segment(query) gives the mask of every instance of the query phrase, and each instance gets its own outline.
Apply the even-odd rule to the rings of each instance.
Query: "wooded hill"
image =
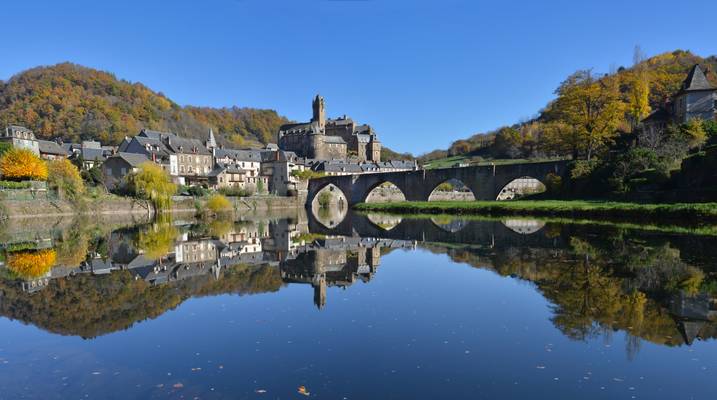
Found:
[[[134,83],[119,79],[110,73],[70,63],[61,64],[34,68],[15,75],[6,82],[0,81],[0,127],[12,123],[25,126],[33,130],[38,138],[47,139],[62,137],[64,141],[97,140],[110,144],[117,144],[126,136],[133,136],[143,128],[174,132],[180,135],[205,140],[211,127],[220,143],[240,147],[276,142],[276,134],[279,126],[289,121],[274,110],[235,107],[219,108],[180,106],[160,92],[156,92],[139,83]]]
[[[576,86],[590,87],[591,82],[596,82],[596,98],[605,95],[614,96],[610,101],[615,100],[614,116],[609,120],[613,132],[631,133],[639,120],[658,108],[677,92],[692,66],[699,63],[709,80],[717,86],[717,57],[713,56],[703,58],[688,51],[677,50],[644,59],[637,50],[634,65],[628,68],[622,67],[609,74],[599,75],[589,71],[579,71],[567,78],[555,91],[557,98],[540,110],[536,118],[507,127],[503,127],[490,132],[476,134],[466,139],[455,141],[448,149],[432,151],[421,156],[418,160],[425,162],[453,157],[514,158],[524,158],[569,155],[571,149],[566,149],[566,138],[574,133],[564,126],[565,116],[571,112],[568,108],[576,104],[570,100]],[[611,137],[606,143],[610,144],[615,137]],[[615,88],[614,94],[610,91],[611,86]]]

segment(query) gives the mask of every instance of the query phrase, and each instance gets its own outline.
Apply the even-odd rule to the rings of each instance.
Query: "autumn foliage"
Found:
[[[244,141],[265,143],[273,141],[279,126],[289,121],[274,111],[248,108],[231,108],[221,109],[190,107],[181,107],[161,93],[153,91],[140,83],[133,83],[116,78],[113,74],[69,63],[64,63],[51,66],[34,68],[17,74],[4,83],[0,81],[0,126],[17,121],[34,131],[39,139],[50,139],[60,134],[65,141],[77,142],[91,137],[107,144],[119,144],[124,137],[135,135],[143,128],[175,132],[186,137],[206,139],[208,129],[212,127],[220,142],[240,143]]]
[[[56,189],[64,196],[72,200],[78,199],[84,193],[84,184],[79,171],[78,168],[67,159],[52,160],[48,164],[48,170],[49,172],[48,181],[51,187]]]
[[[12,148],[3,154],[2,158],[0,158],[0,170],[4,179],[13,180],[47,180],[48,176],[48,170],[46,162],[30,151],[26,149]]]
[[[7,258],[9,269],[24,278],[36,278],[45,274],[55,265],[56,259],[56,252],[52,249],[47,249],[36,251],[22,251],[9,253]]]

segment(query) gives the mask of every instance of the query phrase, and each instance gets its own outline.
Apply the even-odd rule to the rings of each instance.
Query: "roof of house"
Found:
[[[80,151],[84,160],[103,161],[111,154],[105,150],[101,149],[91,148],[84,148]]]
[[[669,120],[670,116],[669,112],[664,108],[661,107],[651,113],[645,118],[641,121],[644,123],[661,122]]]
[[[693,91],[708,90],[716,90],[707,79],[704,73],[697,63],[695,64],[690,71],[687,77],[683,83],[681,88],[681,92]]]
[[[225,172],[235,174],[246,174],[247,171],[236,166],[237,165],[229,164],[221,165],[223,164],[218,164],[209,174],[210,177],[215,177]]]
[[[181,137],[173,133],[144,129],[134,138],[143,138],[162,143],[168,153],[192,154],[211,155],[211,153],[200,140],[196,139]]]
[[[66,156],[68,155],[68,151],[64,149],[64,148],[54,141],[38,140],[40,154],[49,154]]]
[[[257,162],[261,161],[262,157],[262,150],[256,149],[216,149],[214,154],[216,158],[228,158],[239,161],[248,161]]]
[[[150,161],[144,154],[134,153],[130,153],[120,152],[115,155],[108,158],[108,160],[112,158],[118,158],[123,160],[127,162],[131,167],[136,167],[145,162]]]

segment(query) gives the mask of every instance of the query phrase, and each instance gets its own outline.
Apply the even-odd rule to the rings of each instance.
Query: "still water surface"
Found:
[[[717,237],[524,220],[465,220],[351,215],[319,220],[300,215],[289,218],[244,217],[239,221],[172,221],[132,224],[81,220],[24,225],[3,231],[0,275],[0,399],[109,398],[292,399],[456,398],[713,399],[717,390],[717,306]]]

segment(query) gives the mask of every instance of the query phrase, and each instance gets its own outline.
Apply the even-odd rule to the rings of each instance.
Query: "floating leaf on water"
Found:
[[[255,393],[259,394],[263,394],[268,392],[267,391],[263,389],[257,389],[256,388]]]
[[[173,386],[173,388],[178,388],[176,389],[182,388],[185,386],[181,383],[175,383]]]
[[[306,388],[306,387],[302,385],[303,386],[299,386],[297,392],[298,390],[298,393],[303,395],[305,396],[309,396],[310,394],[310,393]]]

